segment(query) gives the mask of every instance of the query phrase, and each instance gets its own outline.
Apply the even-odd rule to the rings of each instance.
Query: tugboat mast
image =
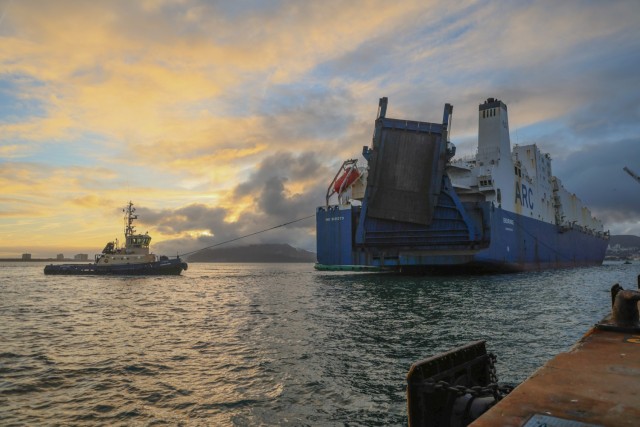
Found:
[[[126,209],[123,209],[123,212],[125,212],[125,238],[134,235],[135,231],[135,227],[132,225],[134,220],[138,218],[138,216],[134,215],[135,209],[132,202],[130,201]]]

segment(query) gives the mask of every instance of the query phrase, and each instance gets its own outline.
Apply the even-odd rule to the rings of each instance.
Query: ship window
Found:
[[[485,111],[482,112],[482,117],[485,118]]]

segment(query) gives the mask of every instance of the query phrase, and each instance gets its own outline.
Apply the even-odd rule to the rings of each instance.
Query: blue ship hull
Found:
[[[163,260],[151,263],[111,265],[83,264],[75,264],[47,265],[44,269],[44,274],[49,275],[122,275],[141,276],[164,275],[180,275],[183,270],[187,270],[188,264],[179,259],[173,259]]]
[[[461,237],[450,221],[436,221],[427,228],[407,223],[384,223],[377,221],[376,236],[365,244],[356,244],[356,224],[360,219],[362,208],[355,206],[340,207],[336,206],[318,208],[316,214],[318,262],[321,268],[363,266],[405,271],[420,270],[436,271],[441,270],[466,271],[521,271],[594,265],[601,265],[608,243],[607,239],[575,229],[563,230],[554,225],[520,215],[484,203],[481,211],[489,214],[483,226],[483,237],[475,242]]]

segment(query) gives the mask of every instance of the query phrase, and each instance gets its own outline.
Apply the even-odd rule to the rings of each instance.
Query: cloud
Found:
[[[138,213],[143,224],[154,227],[163,235],[176,237],[164,241],[160,247],[171,252],[179,251],[184,252],[235,239],[302,218],[314,216],[316,206],[322,203],[324,193],[328,184],[328,170],[318,160],[318,154],[311,152],[298,154],[279,152],[263,160],[256,171],[234,189],[233,199],[242,205],[244,209],[234,215],[231,210],[220,207],[212,207],[202,204],[193,204],[182,208],[156,210],[138,207]],[[294,222],[286,226],[286,231],[269,233],[238,242],[242,244],[273,241],[279,239],[284,243],[291,243],[301,247],[312,249],[313,220]]]
[[[295,181],[309,182],[316,178],[324,170],[319,160],[319,155],[315,152],[305,152],[298,155],[288,152],[277,152],[262,161],[245,181],[236,186],[234,193],[236,197],[242,197],[259,191],[269,181],[273,181],[274,178],[279,179],[291,179]]]
[[[313,214],[316,206],[322,203],[324,193],[332,175],[329,169],[320,162],[320,156],[314,152],[308,152],[295,155],[283,151],[263,160],[255,172],[250,175],[247,180],[239,184],[234,191],[235,197],[252,200],[256,216],[265,215],[274,222],[284,222]]]
[[[13,34],[3,37],[0,60],[6,73],[16,76],[27,76],[40,84],[32,85],[16,81],[20,88],[41,101],[58,127],[30,137],[56,136],[88,125],[96,131],[122,138],[167,129],[162,126],[165,120],[195,102],[206,102],[226,91],[268,75],[273,82],[287,82],[324,60],[367,38],[382,21],[392,22],[408,13],[407,7],[399,8],[380,2],[374,15],[361,20],[362,8],[360,4],[324,3],[320,5],[281,2],[279,8],[230,10],[222,4],[195,3],[180,5],[165,3],[155,9],[128,2],[114,2],[109,5],[60,1],[55,4],[23,2],[12,4],[7,17],[17,29]],[[333,13],[339,7],[341,14]],[[229,13],[234,19],[225,19]]]
[[[90,194],[82,196],[73,198],[69,200],[69,203],[80,207],[94,209],[98,207],[105,206],[115,206],[116,204],[112,199],[106,198]]]
[[[561,179],[565,188],[579,196],[599,219],[603,220],[606,228],[633,230],[634,234],[640,234],[640,199],[638,195],[640,191],[640,184],[623,171],[624,165],[637,172],[640,171],[640,142],[639,138],[635,138],[598,144],[584,147],[563,159],[555,161],[552,166],[553,173]],[[616,227],[616,223],[625,223],[626,227]],[[636,224],[631,228],[629,224]]]
[[[147,1],[80,2],[65,0],[50,2],[28,0],[0,4],[0,199],[2,203],[1,240],[36,228],[41,239],[59,240],[62,235],[103,245],[101,233],[111,233],[115,206],[132,199],[153,219],[154,242],[179,238],[190,244],[235,236],[313,212],[315,205],[323,202],[326,186],[343,159],[360,156],[362,146],[370,143],[379,97],[390,97],[389,117],[440,122],[444,102],[454,104],[453,139],[462,154],[474,154],[477,135],[477,106],[488,97],[497,97],[508,103],[513,143],[535,143],[554,157],[556,172],[572,191],[580,193],[595,176],[570,168],[570,159],[580,158],[586,169],[601,169],[596,152],[604,156],[602,145],[628,153],[611,160],[606,171],[620,170],[634,149],[629,143],[638,135],[640,112],[638,106],[640,31],[637,26],[639,2],[518,3],[444,2],[327,1],[321,3],[290,1],[269,2]],[[626,186],[617,203],[604,197],[604,186],[591,201],[610,223],[633,224],[623,210],[605,211],[606,206],[619,205],[634,213]],[[273,239],[289,238],[308,244],[313,238],[313,225],[300,224],[270,233]],[[68,221],[84,235],[62,225]]]

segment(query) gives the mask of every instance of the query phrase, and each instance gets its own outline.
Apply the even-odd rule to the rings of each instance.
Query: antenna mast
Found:
[[[133,221],[139,217],[134,215],[135,209],[131,200],[124,211],[125,213],[125,237],[132,236],[135,232],[135,228],[133,225]]]

